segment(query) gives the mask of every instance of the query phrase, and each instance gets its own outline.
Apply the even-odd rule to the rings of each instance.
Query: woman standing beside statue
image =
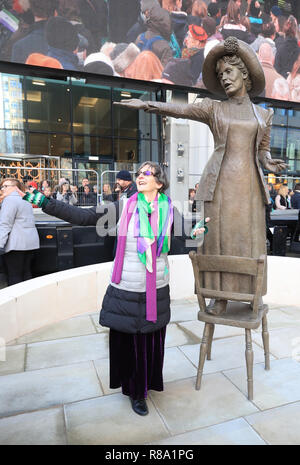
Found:
[[[120,102],[124,105],[134,109],[142,109],[148,112],[179,118],[185,118],[207,123],[214,137],[214,151],[204,170],[195,199],[204,202],[205,215],[211,218],[209,234],[204,244],[202,253],[213,255],[227,255],[257,258],[266,252],[265,223],[265,205],[269,203],[269,198],[260,164],[266,169],[276,174],[287,167],[281,160],[272,159],[270,153],[270,134],[273,111],[253,104],[249,97],[259,96],[265,88],[264,73],[255,53],[247,44],[233,37],[229,37],[223,42],[215,46],[206,57],[203,67],[203,82],[209,91],[227,100],[219,101],[207,98],[196,104],[174,104],[155,102],[143,102],[137,99]],[[205,273],[205,287],[221,290],[248,293],[252,293],[252,281],[247,277],[226,273]],[[221,313],[226,307],[226,301],[216,301],[209,311],[215,314]],[[266,293],[266,280],[263,295]]]

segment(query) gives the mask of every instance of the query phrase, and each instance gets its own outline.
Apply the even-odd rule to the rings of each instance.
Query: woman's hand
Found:
[[[275,173],[279,173],[282,171],[283,171],[288,168],[288,165],[285,163],[280,159],[266,159],[264,163],[264,167],[268,170]]]
[[[198,228],[194,230],[193,231],[194,236],[198,236],[204,233],[205,232],[205,228],[203,227],[199,228]],[[210,218],[208,217],[206,218],[205,219],[205,224],[209,222],[210,220]]]

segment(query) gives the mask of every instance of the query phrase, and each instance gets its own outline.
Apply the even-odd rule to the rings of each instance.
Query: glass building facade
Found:
[[[0,73],[0,177],[10,175],[22,177],[26,174],[30,174],[34,180],[39,181],[46,177],[56,183],[60,175],[68,177],[78,184],[93,171],[98,174],[99,186],[102,172],[115,172],[121,169],[136,170],[137,165],[146,160],[163,161],[162,126],[161,118],[141,111],[133,111],[113,104],[125,98],[139,98],[143,100],[155,100],[155,95],[152,91],[123,89],[97,84],[87,83],[85,79],[69,77],[63,80]],[[276,107],[264,102],[260,105],[274,108],[274,115],[271,136],[271,153],[273,158],[282,158],[289,166],[279,179],[274,178],[274,182],[287,178],[291,188],[295,178],[300,178],[300,109],[288,102],[289,108]],[[104,174],[102,181],[113,183],[115,175]],[[57,168],[63,170],[58,173]],[[47,167],[53,170],[46,171]]]
[[[137,165],[146,160],[159,161],[160,141],[160,119],[153,115],[130,110],[113,104],[124,98],[139,98],[145,100],[151,100],[155,98],[152,92],[113,88],[86,83],[85,79],[68,78],[64,81],[0,73],[0,176],[29,174],[37,181],[41,181],[45,174],[37,168],[51,168],[50,175],[55,183],[60,175],[71,177],[75,183],[80,183],[82,178],[88,176],[90,170],[96,171],[100,177],[103,171],[117,171],[121,169],[135,170]],[[53,168],[59,168],[65,170],[58,174]],[[4,169],[3,166],[11,166],[10,170]]]

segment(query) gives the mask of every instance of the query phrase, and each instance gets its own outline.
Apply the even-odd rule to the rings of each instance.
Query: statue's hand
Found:
[[[275,173],[279,173],[284,170],[288,168],[288,165],[285,163],[280,159],[267,159],[266,161],[265,159],[264,167],[268,170]]]
[[[114,102],[114,105],[126,107],[130,109],[141,110],[146,110],[148,107],[148,102],[145,102],[139,99],[123,99],[119,102]]]

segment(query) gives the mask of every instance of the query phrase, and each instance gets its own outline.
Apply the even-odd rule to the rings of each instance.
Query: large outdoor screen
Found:
[[[295,0],[140,0],[0,0],[0,57],[1,61],[91,73],[145,81],[152,81],[190,88],[205,88],[202,79],[202,66],[208,52],[220,41],[232,35],[248,43],[256,52],[266,77],[266,86],[263,97],[300,102],[300,57],[298,17],[299,3]]]

